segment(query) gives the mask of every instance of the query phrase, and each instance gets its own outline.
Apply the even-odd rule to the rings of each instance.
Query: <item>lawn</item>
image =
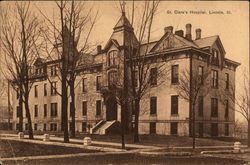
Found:
[[[29,143],[25,142],[6,140],[2,140],[1,138],[0,143],[0,157],[4,158],[9,157],[16,157],[27,156],[50,155],[64,154],[83,153],[87,153],[100,152],[98,151],[85,149],[68,147],[58,146],[52,145],[48,145]]]
[[[190,137],[171,136],[159,135],[140,135],[140,142],[137,144],[148,145],[161,146],[165,147],[174,146],[192,146],[192,138]],[[228,137],[224,138],[216,137],[218,138],[196,138],[196,146],[218,146],[233,145],[235,141],[240,141],[243,143],[241,144],[246,144],[246,140],[242,140]],[[119,135],[90,135],[78,134],[77,139],[82,139],[87,136],[91,137],[92,140],[96,141],[115,142],[120,143],[121,141],[121,136]],[[126,135],[125,138],[126,143],[133,144],[133,140],[132,135]],[[62,136],[58,134],[57,136]]]

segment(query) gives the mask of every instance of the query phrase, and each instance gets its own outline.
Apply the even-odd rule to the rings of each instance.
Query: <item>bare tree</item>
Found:
[[[142,6],[139,8],[134,1],[132,1],[131,8],[127,8],[128,12],[130,16],[130,21],[133,28],[135,25],[135,32],[137,33],[131,35],[127,34],[125,37],[127,41],[126,50],[125,49],[126,54],[125,58],[127,62],[126,61],[126,66],[128,71],[128,75],[125,79],[126,84],[124,85],[128,86],[128,94],[132,99],[131,103],[133,114],[134,112],[135,123],[133,131],[134,131],[134,143],[139,141],[138,129],[139,121],[139,117],[141,109],[140,108],[140,104],[141,100],[145,94],[149,91],[152,83],[161,77],[161,74],[166,73],[162,68],[164,64],[159,66],[155,66],[157,71],[153,75],[150,71],[154,62],[150,62],[151,59],[147,56],[149,51],[149,45],[151,38],[152,26],[154,18],[157,12],[158,4],[159,6],[160,1],[155,1],[150,1],[140,2],[137,4]],[[136,5],[139,9],[135,10]]]
[[[180,97],[185,100],[189,102],[190,110],[190,116],[189,120],[190,122],[189,126],[190,134],[193,138],[193,149],[195,149],[195,132],[196,134],[195,127],[195,123],[196,109],[199,96],[205,97],[208,93],[211,85],[210,85],[208,77],[209,77],[210,73],[208,68],[198,66],[194,64],[191,56],[190,58],[190,65],[191,65],[190,69],[186,69],[181,71],[180,77],[178,83],[175,87]]]
[[[40,34],[39,20],[31,11],[30,6],[30,2],[15,2],[14,8],[9,9],[2,13],[3,21],[3,25],[1,29],[1,43],[3,52],[5,56],[6,73],[4,72],[5,77],[10,81],[13,87],[19,95],[19,127],[20,127],[19,131],[22,131],[23,124],[22,121],[23,116],[22,109],[22,103],[24,103],[25,108],[26,112],[26,116],[28,120],[29,138],[33,139],[32,121],[31,120],[29,104],[29,94],[33,84],[30,73],[31,67],[39,54],[39,51],[41,43],[39,42]]]
[[[223,92],[222,90],[218,93],[220,101],[228,108],[228,111],[232,111],[237,112],[242,115],[247,122],[248,128],[248,147],[250,147],[250,106],[249,85],[250,87],[249,74],[248,76],[246,72],[242,77],[243,77],[243,79],[241,83],[239,83],[239,89],[236,90],[235,82],[226,82],[225,80],[221,80],[224,82],[226,88],[223,88]]]
[[[61,1],[59,2],[55,1],[59,14],[59,19],[57,20],[53,17],[53,21],[40,10],[41,15],[42,14],[49,25],[50,28],[45,32],[45,38],[53,48],[57,55],[56,59],[52,56],[50,51],[46,50],[50,60],[57,60],[60,74],[58,74],[58,78],[61,82],[61,92],[56,92],[61,96],[62,118],[62,129],[64,132],[64,142],[69,142],[68,125],[68,114],[67,110],[68,104],[68,86],[70,89],[70,93],[71,101],[70,110],[72,114],[71,135],[75,138],[75,89],[78,83],[75,83],[76,78],[80,71],[79,66],[89,63],[88,58],[82,56],[88,56],[87,54],[93,50],[89,41],[89,37],[96,22],[97,16],[97,12],[92,19],[91,13],[93,9],[84,10],[88,8],[84,2],[66,1]],[[52,40],[47,36],[54,36]],[[48,78],[51,84],[50,79]]]
[[[95,24],[97,18],[98,12],[95,14],[93,18],[92,17],[91,13],[93,12],[91,8],[87,10],[87,5],[83,2],[78,2],[72,1],[70,10],[68,11],[67,12],[68,23],[70,36],[69,43],[70,45],[72,42],[72,47],[70,51],[71,53],[72,51],[72,58],[69,65],[69,77],[67,80],[68,83],[70,88],[70,95],[71,99],[70,110],[72,117],[71,132],[71,136],[75,138],[75,89],[78,83],[80,82],[75,82],[76,80],[77,75],[79,75],[79,70],[82,65],[87,66],[89,63],[88,54],[92,52],[92,47],[89,40],[90,35]],[[84,13],[84,11],[87,11],[87,12]],[[80,40],[80,45],[79,43]]]

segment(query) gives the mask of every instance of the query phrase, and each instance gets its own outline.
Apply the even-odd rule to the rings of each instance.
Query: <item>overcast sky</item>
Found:
[[[215,35],[219,35],[226,52],[226,57],[242,64],[237,70],[237,82],[241,82],[242,78],[241,77],[242,73],[249,70],[249,4],[247,1],[243,2],[231,1],[207,1],[203,2],[199,1],[162,1],[160,4],[159,9],[154,21],[152,33],[152,38],[159,38],[163,35],[164,27],[169,26],[174,26],[174,31],[182,29],[185,33],[185,26],[188,22],[192,24],[192,32],[193,40],[195,37],[195,28],[202,28],[202,37],[206,37]],[[88,1],[89,4],[94,6],[94,10],[99,10],[99,18],[91,37],[92,41],[100,43],[104,46],[111,35],[114,27],[120,16],[118,8],[118,1]],[[54,2],[44,1],[34,3],[48,15],[52,15],[55,4]],[[175,14],[175,11],[205,11],[207,14]],[[213,11],[223,11],[225,14],[208,14]],[[126,6],[130,6],[131,2],[126,2]],[[227,10],[232,14],[226,14]],[[171,10],[172,14],[166,12]],[[33,10],[36,10],[35,6]]]

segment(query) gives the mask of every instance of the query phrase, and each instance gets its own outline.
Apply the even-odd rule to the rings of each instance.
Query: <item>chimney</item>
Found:
[[[177,30],[179,31],[175,31],[175,34],[181,37],[185,36],[184,35],[184,34],[183,30]]]
[[[100,54],[102,50],[102,46],[101,45],[97,45],[97,54]]]
[[[169,26],[164,28],[164,32],[169,34],[173,33],[173,26]]]
[[[187,40],[191,40],[190,41],[192,40],[191,29],[192,25],[190,24],[186,24],[186,36],[185,36]]]
[[[201,39],[201,29],[199,28],[197,29],[196,30],[196,40]]]

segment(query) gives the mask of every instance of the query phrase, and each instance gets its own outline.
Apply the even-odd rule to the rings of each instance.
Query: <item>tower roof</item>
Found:
[[[122,12],[122,15],[117,23],[114,28],[114,30],[119,28],[124,27],[128,28],[133,29],[133,28],[129,21],[125,15],[125,12]]]

